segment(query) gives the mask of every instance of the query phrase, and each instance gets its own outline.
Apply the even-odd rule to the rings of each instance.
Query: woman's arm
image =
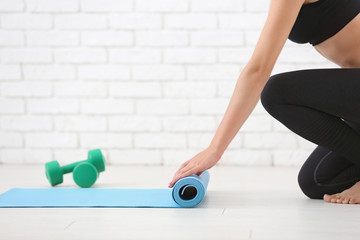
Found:
[[[227,109],[222,120],[210,145],[217,153],[221,156],[236,134],[244,123],[255,107],[260,97],[261,92],[270,76],[276,61],[285,43],[302,5],[305,0],[272,0],[271,3],[268,16],[252,56],[250,60],[238,78],[234,91]]]
[[[259,72],[246,72],[249,71],[245,68],[238,79],[230,101],[223,118],[209,146],[220,158],[239,130],[244,123],[247,119],[255,107],[260,97],[261,92],[268,76]]]
[[[241,73],[238,79],[230,101],[223,118],[208,148],[191,159],[183,163],[175,174],[173,179],[168,186],[172,187],[175,182],[181,178],[194,174],[199,174],[215,165],[239,130],[255,107],[260,97],[261,92],[266,83],[269,78],[276,61],[286,41],[299,12],[304,0],[272,0],[270,6],[268,16],[252,56],[248,63]]]

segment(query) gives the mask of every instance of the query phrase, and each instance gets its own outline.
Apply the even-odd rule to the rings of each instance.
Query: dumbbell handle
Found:
[[[62,167],[61,168],[61,169],[63,173],[64,174],[72,172],[75,167],[79,164],[84,162],[88,162],[88,160],[82,160],[84,161],[80,161],[66,165]]]

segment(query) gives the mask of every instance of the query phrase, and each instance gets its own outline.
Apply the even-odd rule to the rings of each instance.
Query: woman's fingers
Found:
[[[210,168],[214,166],[216,162],[220,160],[220,156],[216,151],[211,148],[208,148],[203,151],[197,154],[189,160],[183,163],[174,175],[172,180],[169,184],[169,187],[173,187],[176,182],[180,179],[188,176],[194,174],[199,175],[205,171],[205,170]]]
[[[176,172],[172,181],[170,182],[169,187],[171,187],[180,179],[188,176],[193,174],[197,174],[197,173],[201,172],[196,166],[195,168],[191,165],[186,165],[185,167],[181,168]]]
[[[172,187],[173,187],[174,184],[180,179],[183,174],[182,172],[184,171],[181,169],[179,169],[175,174],[172,180],[169,184],[170,189]]]
[[[181,169],[178,173],[178,174],[177,178],[179,179],[187,176],[189,176],[185,174],[188,174],[190,172],[195,171],[195,168],[193,164],[189,164],[187,165]]]
[[[174,175],[172,180],[170,184],[168,184],[172,186],[180,179],[179,177],[182,173],[183,172],[183,168],[180,168]]]
[[[187,161],[185,161],[185,162],[181,164],[180,168],[182,168],[188,165],[191,159]]]
[[[187,161],[182,164],[181,165],[177,171],[175,172],[174,176],[175,176],[181,173],[184,169],[185,168],[187,167],[190,161],[189,159],[188,161]]]
[[[170,188],[174,186],[173,185],[179,180],[180,170],[181,172],[180,168],[174,175],[174,176],[172,180],[169,184],[169,186]]]
[[[188,170],[182,174],[180,175],[179,179],[189,176],[198,172],[198,170],[196,169],[190,169]]]

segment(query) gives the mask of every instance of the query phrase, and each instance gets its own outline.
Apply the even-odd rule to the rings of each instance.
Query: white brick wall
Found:
[[[0,163],[44,163],[54,159],[67,163],[86,158],[86,153],[89,149],[102,148],[108,163],[120,164],[161,165],[180,164],[208,146],[225,111],[237,79],[241,71],[250,58],[266,18],[270,0],[54,0],[0,0]],[[269,166],[300,165],[316,145],[297,136],[268,114],[259,102],[252,114],[229,146],[218,165],[265,165]],[[308,45],[299,45],[287,42],[272,73],[308,68],[335,67]]]

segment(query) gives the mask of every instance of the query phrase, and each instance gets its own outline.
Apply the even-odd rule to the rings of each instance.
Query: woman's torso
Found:
[[[347,24],[338,32],[336,34],[322,42],[314,46],[317,51],[322,55],[329,60],[342,67],[360,67],[360,14],[356,14],[358,15],[354,18]],[[306,0],[304,4],[311,4],[320,0]]]

